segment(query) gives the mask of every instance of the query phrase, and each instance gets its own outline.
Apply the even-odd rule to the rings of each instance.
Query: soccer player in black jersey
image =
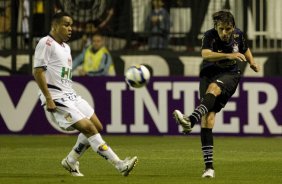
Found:
[[[205,167],[202,177],[206,178],[211,178],[215,177],[215,173],[213,165],[213,138],[212,129],[214,126],[216,113],[220,111],[223,108],[234,93],[237,87],[241,77],[241,72],[238,66],[238,62],[248,62],[252,70],[259,73],[260,67],[255,62],[246,40],[242,31],[235,27],[235,23],[233,15],[227,10],[221,10],[212,15],[215,27],[205,32],[202,41],[202,48],[201,53],[203,60],[203,62],[200,73],[200,88],[199,86],[201,100],[200,105],[195,109],[191,115],[187,116],[183,114],[179,110],[175,110],[173,113],[176,122],[183,127],[183,133],[187,134],[191,131],[195,123],[201,121],[201,136],[202,150],[204,159]]]

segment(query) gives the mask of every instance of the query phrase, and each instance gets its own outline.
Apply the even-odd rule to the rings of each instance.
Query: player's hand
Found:
[[[251,66],[250,67],[253,71],[258,72],[260,71],[260,66],[258,64],[254,63],[249,65]]]
[[[246,62],[247,61],[246,57],[242,54],[238,52],[236,53],[232,53],[228,54],[228,59],[232,60],[236,60],[242,62]]]
[[[53,100],[51,99],[46,99],[46,107],[47,111],[51,112],[55,112],[56,110],[56,106]]]

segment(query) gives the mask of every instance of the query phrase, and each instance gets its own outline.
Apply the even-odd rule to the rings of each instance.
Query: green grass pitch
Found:
[[[189,183],[194,184],[202,183],[239,184],[265,184],[269,183],[274,184],[282,183],[282,138],[272,138],[250,137],[244,138],[215,136],[215,146],[214,155],[216,174],[216,178],[212,179],[202,179],[201,175],[203,167],[202,153],[200,147],[200,140],[199,136],[110,136],[108,135],[103,137],[121,158],[137,155],[139,157],[139,161],[133,172],[127,177],[122,176],[106,161],[90,149],[85,154],[80,161],[80,170],[86,176],[78,178],[70,176],[68,172],[61,167],[60,162],[70,150],[76,140],[76,136],[0,136],[0,184],[16,184],[20,183],[33,184],[55,184],[59,183],[64,184],[103,184],[107,183],[118,184],[185,184]]]

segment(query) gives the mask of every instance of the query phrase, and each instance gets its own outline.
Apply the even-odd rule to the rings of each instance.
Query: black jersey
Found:
[[[231,36],[231,38],[229,42],[225,42],[221,40],[216,30],[214,28],[209,30],[204,34],[202,41],[202,49],[209,49],[213,51],[213,52],[224,53],[230,53],[239,52],[243,54],[247,51],[248,47],[247,40],[246,40],[242,31],[236,28]],[[237,62],[238,61],[232,60],[221,60],[217,62],[209,62],[204,60],[201,68],[201,72],[202,74],[203,70],[207,69],[210,67],[214,68],[218,68],[219,70],[228,71],[238,71],[239,69]]]

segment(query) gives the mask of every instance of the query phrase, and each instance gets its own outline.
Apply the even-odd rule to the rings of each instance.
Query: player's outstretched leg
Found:
[[[96,134],[88,138],[88,140],[93,150],[96,152],[111,163],[113,165],[114,165],[117,170],[124,176],[128,176],[136,164],[138,159],[137,158],[136,156],[135,156],[130,159],[128,158],[124,160],[121,160],[116,154],[104,141],[99,133]]]
[[[192,131],[192,127],[190,119],[188,118],[189,117],[183,114],[178,110],[174,110],[173,114],[174,118],[175,119],[177,124],[182,126],[183,130],[182,132],[185,134],[187,134],[191,132]]]
[[[138,159],[135,155],[133,158],[129,158],[129,157],[122,161],[118,164],[117,163],[116,167],[120,173],[124,176],[128,176],[133,169],[137,163],[138,161]]]
[[[69,162],[67,157],[65,158],[61,161],[62,166],[71,173],[72,176],[85,176],[80,172],[79,167],[79,162],[77,161],[76,160],[75,164],[73,164]]]

